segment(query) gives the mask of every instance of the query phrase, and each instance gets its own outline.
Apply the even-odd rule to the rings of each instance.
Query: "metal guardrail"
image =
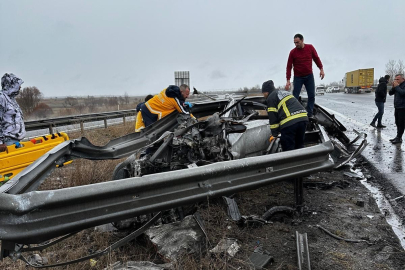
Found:
[[[124,179],[89,185],[49,191],[35,191],[51,170],[55,169],[55,164],[60,164],[72,158],[101,159],[111,159],[125,157],[157,140],[165,131],[173,130],[177,123],[177,111],[144,129],[142,133],[134,133],[114,140],[102,147],[92,145],[86,138],[66,142],[52,150],[0,187],[0,240],[2,240],[0,259],[11,254],[21,244],[37,244],[56,237],[83,229],[144,214],[151,213],[205,200],[208,198],[221,196],[252,189],[278,182],[295,179],[321,171],[331,170],[335,164],[329,155],[334,149],[323,128],[319,126],[320,141],[318,145],[292,151],[222,162],[193,168]],[[192,114],[202,116],[224,107],[225,101],[197,104]],[[264,107],[254,99],[241,101],[240,105],[248,107]]]
[[[33,244],[75,231],[110,222],[128,218],[205,200],[209,198],[257,188],[269,184],[308,175],[313,173],[332,169],[334,162],[328,158],[333,149],[332,143],[328,141],[322,144],[293,151],[229,161],[188,169],[125,179],[77,187],[48,191],[38,191],[26,193],[20,195],[0,194],[0,239],[6,243]]]
[[[33,131],[43,129],[49,129],[50,134],[54,133],[54,128],[57,127],[78,124],[80,124],[80,128],[83,133],[84,129],[84,123],[99,121],[104,121],[104,127],[107,128],[107,120],[112,119],[123,118],[123,122],[125,126],[126,121],[126,117],[131,116],[137,116],[136,108],[131,110],[124,110],[108,112],[88,114],[67,116],[68,117],[62,117],[39,120],[31,121],[26,121],[25,124],[26,131]],[[214,112],[218,111],[219,108],[223,108],[229,101],[226,99],[219,99],[215,102],[210,102],[206,104],[200,101],[201,105],[192,108],[191,111],[195,116],[200,117],[208,115]],[[260,107],[264,101],[263,97],[252,97],[245,101],[246,105],[248,103],[252,104],[256,103],[256,107]]]
[[[136,109],[131,110],[125,110],[109,112],[98,113],[78,115],[74,115],[65,117],[52,118],[48,119],[31,121],[26,121],[25,123],[26,131],[31,131],[41,129],[49,129],[50,134],[54,133],[53,128],[60,126],[63,126],[75,124],[79,124],[83,133],[84,129],[83,124],[87,122],[101,121],[104,120],[104,125],[107,129],[107,120],[109,119],[122,118],[125,126],[126,117],[133,116],[137,114]]]
[[[133,133],[116,139],[111,141],[105,146],[95,146],[88,141],[85,137],[79,139],[67,141],[62,143],[38,159],[10,180],[0,186],[0,193],[7,192],[10,194],[18,194],[33,191],[42,183],[50,172],[55,169],[55,165],[61,165],[67,161],[77,158],[81,158],[95,160],[116,159],[128,156],[137,150],[149,144],[159,138],[166,130],[172,130],[177,123],[178,112],[176,111],[157,122],[152,126],[145,128],[143,133]]]

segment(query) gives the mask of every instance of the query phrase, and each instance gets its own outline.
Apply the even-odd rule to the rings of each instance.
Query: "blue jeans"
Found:
[[[378,119],[378,125],[381,125],[382,117],[384,113],[384,102],[378,102],[376,101],[375,103],[378,109],[378,113],[377,113],[372,121],[372,123],[375,123]]]
[[[305,85],[308,97],[307,107],[306,109],[308,113],[308,117],[311,117],[313,114],[313,109],[315,101],[315,85],[313,73],[310,74],[302,77],[294,76],[293,86],[294,86],[293,92],[293,96],[297,99],[299,98],[302,86]]]

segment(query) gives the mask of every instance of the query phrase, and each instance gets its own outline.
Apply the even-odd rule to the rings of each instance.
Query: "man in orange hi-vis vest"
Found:
[[[181,113],[189,114],[189,106],[185,104],[185,100],[189,97],[190,92],[189,85],[184,84],[179,87],[174,85],[171,85],[152,98],[146,102],[141,106],[141,110],[137,116],[137,121],[135,131],[138,132],[144,127],[146,127],[163,118],[169,114],[176,110]]]

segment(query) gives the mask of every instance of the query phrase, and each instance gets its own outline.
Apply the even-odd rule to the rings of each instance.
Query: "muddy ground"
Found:
[[[279,213],[272,217],[269,224],[258,226],[239,225],[228,217],[222,198],[200,203],[196,207],[204,222],[208,240],[199,252],[182,256],[178,262],[172,264],[174,269],[254,269],[248,258],[258,245],[273,257],[274,261],[263,269],[279,269],[290,270],[297,269],[296,231],[308,234],[309,252],[312,269],[340,270],[345,269],[405,269],[405,253],[392,229],[385,219],[386,212],[381,213],[370,193],[358,180],[344,175],[348,168],[337,171],[318,173],[304,179],[306,186],[304,190],[305,207],[302,214]],[[123,236],[125,232],[96,230],[92,228],[81,232],[72,238],[45,250],[37,254],[48,259],[49,263],[56,263],[87,255],[103,249]],[[291,182],[282,182],[255,190],[240,193],[233,195],[242,215],[262,215],[270,208],[276,206],[287,206],[294,207],[294,188]],[[63,269],[103,269],[119,261],[149,261],[159,264],[167,262],[156,252],[156,248],[143,237],[139,238],[108,255],[98,258],[94,261],[87,260],[81,263],[63,267]],[[74,162],[71,166],[55,172],[51,177],[54,189],[69,186],[68,180],[75,176],[82,175],[81,171],[91,171],[91,182],[108,181],[111,176],[99,172],[111,171],[118,161],[113,164],[103,161]],[[241,249],[234,257],[226,256],[215,256],[205,251],[213,248],[222,238],[233,238],[238,240]],[[364,170],[372,176],[369,181],[380,184],[387,196],[396,196],[396,191],[376,172],[363,162]],[[0,263],[0,269],[28,269],[24,262],[14,262],[7,258]],[[341,238],[361,240],[358,244],[335,239],[318,228],[318,224]],[[395,207],[403,215],[404,201],[398,200]]]

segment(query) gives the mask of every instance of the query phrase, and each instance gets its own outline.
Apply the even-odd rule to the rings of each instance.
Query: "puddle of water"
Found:
[[[379,208],[381,213],[384,214],[383,210],[388,211],[388,215],[385,216],[386,220],[393,230],[399,239],[402,247],[405,251],[405,227],[402,223],[400,219],[394,212],[394,211],[389,202],[381,192],[380,190],[368,183],[366,179],[362,179],[364,180],[360,180],[360,181],[371,193],[377,204]]]

